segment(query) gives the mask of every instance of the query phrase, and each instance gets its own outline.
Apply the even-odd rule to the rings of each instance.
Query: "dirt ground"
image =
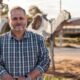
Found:
[[[53,75],[67,78],[76,78],[73,80],[80,80],[80,60],[66,59],[61,59],[59,60],[55,60],[55,72],[53,72],[52,68],[49,68],[49,72],[47,73],[52,74],[53,74]]]
[[[75,78],[74,80],[80,80],[80,54],[79,54],[80,52],[79,52],[79,49],[76,49],[74,48],[72,50],[74,50],[74,51],[70,51],[71,52],[75,53],[75,55],[71,55],[71,53],[69,53],[69,51],[62,51],[65,50],[65,49],[62,50],[61,48],[61,52],[59,54],[56,54],[56,53],[58,53],[60,49],[58,49],[55,52],[56,55],[55,55],[54,60],[55,60],[55,73],[53,72],[52,67],[50,67],[48,73],[54,74],[58,76],[63,76],[63,77],[71,77],[71,78]],[[63,55],[66,54],[66,55]],[[74,51],[76,51],[74,52]],[[70,49],[69,50],[70,50]],[[77,50],[78,50],[78,51]],[[63,52],[64,52],[64,53]],[[68,53],[67,53],[68,52]],[[63,54],[62,53],[63,53]]]

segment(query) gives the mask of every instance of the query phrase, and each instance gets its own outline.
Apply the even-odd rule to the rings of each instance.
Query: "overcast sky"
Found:
[[[6,3],[10,6],[8,7],[11,8],[14,6],[19,5],[24,8],[27,10],[25,11],[27,11],[30,5],[37,5],[44,13],[48,13],[48,17],[50,18],[54,18],[57,17],[60,11],[60,0],[4,0],[4,3]],[[61,0],[62,2],[62,11],[64,9],[70,12],[73,18],[74,17],[80,17],[80,0]]]

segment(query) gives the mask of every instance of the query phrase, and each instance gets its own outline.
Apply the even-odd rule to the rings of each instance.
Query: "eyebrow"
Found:
[[[25,19],[22,17],[14,17],[11,19],[15,20],[20,19],[21,20]]]

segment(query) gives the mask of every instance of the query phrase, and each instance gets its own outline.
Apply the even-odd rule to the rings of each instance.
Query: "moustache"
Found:
[[[17,24],[14,26],[22,26],[22,24]]]

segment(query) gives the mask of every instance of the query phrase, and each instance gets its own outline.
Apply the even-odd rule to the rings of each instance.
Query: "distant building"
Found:
[[[66,36],[80,36],[80,18],[73,18],[75,19],[70,19],[65,22],[64,21],[63,28],[63,35]]]

